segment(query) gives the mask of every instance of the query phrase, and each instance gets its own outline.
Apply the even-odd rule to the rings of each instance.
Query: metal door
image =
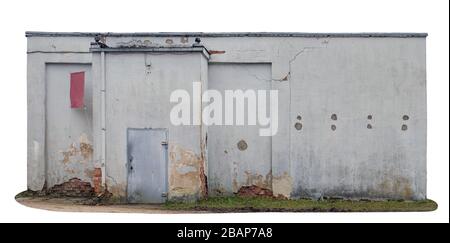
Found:
[[[127,195],[127,199],[129,203],[162,203],[166,201],[167,193],[167,132],[162,129],[128,129],[127,136],[128,178]]]

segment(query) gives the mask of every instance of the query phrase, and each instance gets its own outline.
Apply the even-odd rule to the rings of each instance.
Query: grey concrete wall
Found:
[[[360,36],[271,37],[266,35],[261,37],[213,36],[202,37],[202,44],[212,53],[209,62],[201,60],[200,68],[184,60],[183,55],[166,61],[164,56],[159,59],[166,68],[175,68],[188,76],[169,77],[179,83],[191,76],[195,68],[203,78],[207,76],[207,63],[271,63],[271,88],[279,90],[279,132],[271,138],[272,189],[274,193],[290,197],[313,197],[330,196],[360,198],[391,198],[422,199],[426,197],[426,93],[425,36],[380,36],[376,37]],[[28,38],[28,159],[28,184],[31,189],[39,189],[43,182],[43,156],[45,136],[45,110],[42,101],[44,96],[45,61],[90,63],[89,43],[93,40],[92,36],[33,36]],[[120,128],[115,132],[108,131],[108,154],[113,162],[107,161],[107,184],[118,185],[117,194],[123,191],[124,166],[122,160],[124,155],[123,138],[118,131],[127,126],[162,126],[167,123],[168,116],[156,117],[152,113],[163,114],[142,105],[154,102],[164,110],[168,109],[167,101],[148,99],[131,99],[118,93],[121,89],[131,96],[142,95],[143,90],[150,92],[155,90],[144,81],[146,77],[141,54],[130,55],[130,62],[108,54],[106,63],[119,67],[128,67],[121,72],[107,69],[107,81],[118,85],[110,87],[115,96],[107,95],[109,104],[125,102],[140,102],[126,108],[108,107],[108,125]],[[122,46],[191,46],[194,42],[194,36],[122,36],[105,37],[107,44],[113,47]],[[94,55],[92,64],[94,88],[99,77],[98,68],[98,56]],[[153,81],[155,73],[146,78],[165,94],[171,87]],[[98,127],[94,112],[94,152],[97,159]],[[182,132],[188,133],[199,129],[184,127]],[[302,129],[298,130],[294,127],[296,123],[302,123]],[[132,119],[127,116],[129,111],[137,115]],[[95,96],[94,89],[94,111],[98,109]],[[208,135],[208,143],[218,139]],[[202,137],[206,137],[206,128],[201,129]],[[129,80],[127,86],[118,79]],[[337,120],[331,120],[331,114],[336,114]],[[202,154],[200,150],[191,149],[196,154]],[[408,130],[402,130],[402,125],[407,125]],[[336,131],[331,129],[332,124],[336,126]],[[408,116],[409,120],[403,120],[404,115]],[[372,114],[372,121],[366,118]],[[366,128],[369,123],[373,129]],[[189,141],[178,141],[183,144]],[[148,117],[144,120],[143,113]]]
[[[411,39],[407,41],[396,39],[381,41],[374,39],[340,39],[328,44],[329,48],[312,49],[300,54],[292,64],[291,78],[290,147],[291,164],[290,169],[293,182],[292,196],[300,197],[340,196],[345,197],[422,199],[426,198],[426,132],[425,43],[420,39]],[[297,131],[294,126],[300,114],[303,128]],[[331,129],[332,124],[336,126],[336,131]],[[333,114],[337,116],[336,120],[331,119]],[[402,129],[403,124],[407,126],[407,130]],[[410,117],[406,121],[403,116]]]
[[[192,82],[207,83],[207,77],[201,70],[207,71],[202,53],[154,53],[150,52],[142,53],[131,53],[127,52],[115,53],[106,52],[106,156],[105,160],[106,168],[106,183],[108,190],[116,196],[123,198],[126,196],[127,178],[127,168],[126,133],[128,128],[159,128],[167,129],[168,133],[169,159],[168,163],[169,199],[186,198],[199,198],[206,192],[202,182],[205,170],[204,144],[206,132],[202,132],[202,126],[197,125],[185,126],[171,126],[169,113],[174,104],[170,102],[170,95],[173,90],[182,89],[192,92]],[[94,130],[100,131],[101,129],[99,121],[101,114],[96,114],[95,119],[95,125]],[[94,67],[99,67],[100,53],[94,53]],[[96,84],[94,93],[100,95],[100,86]],[[95,101],[95,107],[99,106],[100,100],[98,96]],[[191,109],[192,116],[201,116],[201,113],[194,113]],[[100,158],[98,150],[95,157]],[[99,148],[99,142],[95,142]]]
[[[241,187],[254,185],[260,187],[272,190],[272,166],[271,149],[272,143],[270,135],[263,137],[259,136],[259,129],[262,127],[258,125],[223,125],[212,125],[208,127],[208,148],[209,170],[209,190],[212,195],[231,195],[238,192]],[[225,116],[231,114],[225,114],[225,104],[224,96],[225,90],[235,90],[239,89],[244,91],[251,90],[269,90],[271,87],[271,64],[227,64],[211,64],[209,67],[209,89],[218,91],[222,93],[222,123],[225,119]],[[236,107],[234,107],[233,118],[236,119]],[[248,100],[245,101],[246,109],[248,109]],[[248,113],[245,117],[245,121],[248,122]]]
[[[48,63],[46,66],[46,128],[46,181],[49,188],[75,178],[91,183],[93,178],[94,169],[92,161],[93,157],[92,116],[92,88],[91,67],[87,64],[56,64]],[[71,108],[70,99],[70,74],[74,72],[79,72],[81,71],[85,72],[85,95],[83,108]]]
[[[47,132],[46,125],[47,112],[46,103],[47,94],[46,90],[48,73],[46,73],[46,65],[54,63],[61,63],[78,65],[91,64],[91,54],[82,52],[72,53],[61,53],[33,52],[31,48],[33,41],[28,41],[27,70],[27,90],[28,94],[27,101],[28,110],[27,117],[27,142],[28,146],[27,153],[28,158],[27,167],[27,181],[28,189],[37,191],[43,189],[46,181],[46,160],[47,149],[45,145],[47,140],[46,136]],[[65,134],[59,133],[55,137],[60,136],[60,140],[55,142],[68,147],[72,144],[66,142]],[[69,81],[66,75],[60,75],[61,82]]]

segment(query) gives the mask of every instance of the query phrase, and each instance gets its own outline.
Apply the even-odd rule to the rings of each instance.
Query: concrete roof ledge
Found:
[[[91,46],[90,51],[95,53],[96,52],[157,52],[161,53],[168,52],[168,53],[173,52],[182,53],[195,52],[199,52],[203,54],[208,60],[210,56],[209,52],[204,46],[200,45],[194,45],[196,46],[192,46],[188,47],[186,46],[164,47],[107,47],[109,48],[92,47]]]
[[[372,37],[381,38],[385,37],[400,38],[408,38],[427,37],[427,33],[378,32],[344,33],[315,33],[293,32],[145,32],[125,33],[103,32],[50,32],[28,31],[24,34],[28,37],[34,37],[32,36],[43,37],[92,37],[97,35],[101,35],[109,37],[298,37],[321,38],[329,38],[327,37],[341,38],[350,37],[348,38],[357,37],[368,38]]]

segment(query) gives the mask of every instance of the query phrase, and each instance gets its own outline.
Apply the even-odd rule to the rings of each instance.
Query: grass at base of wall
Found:
[[[171,210],[196,210],[218,212],[405,212],[428,211],[433,211],[437,209],[437,205],[433,200],[410,201],[364,201],[342,200],[320,200],[320,201],[305,199],[297,199],[287,200],[265,197],[234,197],[214,197],[201,200],[197,202],[167,202],[163,207]]]

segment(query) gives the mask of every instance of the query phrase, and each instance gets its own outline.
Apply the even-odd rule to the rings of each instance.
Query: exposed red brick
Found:
[[[240,196],[248,196],[253,197],[260,196],[273,197],[273,193],[271,190],[254,185],[250,185],[252,186],[244,186],[239,189],[237,193]]]
[[[47,193],[60,196],[75,197],[92,197],[94,194],[94,189],[89,182],[85,182],[77,178],[73,178],[68,181],[58,185],[53,186],[53,187],[47,190]]]
[[[103,189],[102,186],[102,172],[101,168],[95,168],[94,171],[94,175],[92,180],[93,180],[94,187],[94,191],[97,195],[101,193]]]

